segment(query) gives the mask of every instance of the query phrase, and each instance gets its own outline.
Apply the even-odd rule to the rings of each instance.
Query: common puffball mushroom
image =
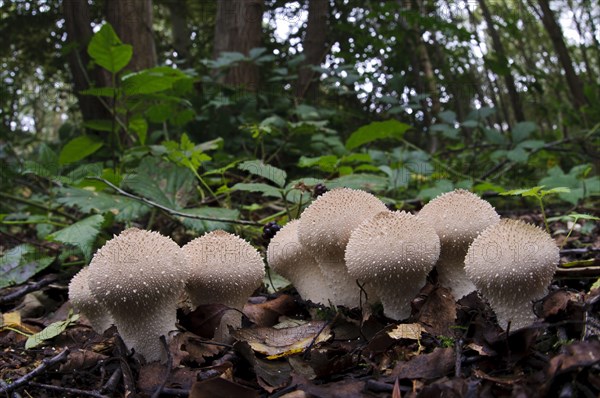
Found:
[[[168,333],[175,328],[177,303],[188,275],[187,268],[179,246],[171,239],[158,233],[134,228],[129,228],[109,241],[95,253],[89,267],[89,286],[92,293],[110,312],[119,333],[126,345],[144,356],[148,362],[167,359],[160,340],[161,334],[168,338]]]
[[[435,230],[439,237],[441,246],[440,256],[436,267],[440,284],[450,289],[457,300],[477,289],[466,275],[464,269],[464,259],[470,244],[485,228],[498,222],[500,218],[493,207],[486,201],[468,191],[460,189],[439,196],[427,203],[418,214],[417,217],[432,226]]]
[[[364,191],[345,188],[331,190],[320,196],[309,206],[301,214],[298,230],[299,240],[301,244],[306,246],[316,259],[327,282],[332,298],[333,304],[356,308],[360,302],[360,290],[356,284],[355,279],[350,276],[345,265],[344,254],[351,232],[363,222],[368,219],[383,211],[388,211],[384,203],[373,195]]]
[[[465,259],[465,272],[495,312],[501,327],[506,329],[509,321],[512,328],[517,329],[527,326],[535,320],[535,315],[532,310],[532,302],[545,296],[559,261],[559,249],[555,242],[547,232],[536,226],[517,220],[505,219],[485,230],[472,242]]]
[[[89,321],[92,327],[97,333],[101,334],[106,330],[114,323],[107,309],[93,296],[88,284],[89,278],[89,266],[81,269],[78,273],[73,276],[69,284],[69,288],[68,293],[71,304],[83,314]]]
[[[304,300],[309,300],[315,303],[327,304],[330,298],[329,291],[322,272],[315,259],[307,248],[300,244],[298,237],[299,220],[292,220],[285,225],[271,240],[267,249],[267,261],[270,267],[276,272],[290,281]]]
[[[433,228],[410,213],[385,211],[362,223],[352,232],[345,253],[346,265],[349,273],[352,277],[370,284],[383,304],[384,314],[390,318],[400,320],[408,317],[411,311],[410,302],[425,284],[427,275],[435,265],[440,253],[440,244],[438,236]]]
[[[184,245],[182,249],[191,272],[186,284],[186,291],[194,308],[204,304],[218,303],[240,311],[252,293],[260,286],[265,275],[263,259],[259,252],[247,242],[239,237],[221,230],[216,230],[195,239]],[[227,325],[238,328],[241,326],[241,313],[237,311],[228,311],[223,315],[220,328],[215,331],[215,338],[222,341],[227,339]]]

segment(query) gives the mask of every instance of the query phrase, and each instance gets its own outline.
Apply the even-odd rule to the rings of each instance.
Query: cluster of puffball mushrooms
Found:
[[[342,188],[324,193],[305,209],[300,218],[289,222],[273,237],[266,251],[269,266],[292,283],[302,298],[317,304],[359,307],[363,288],[371,304],[381,301],[386,317],[400,321],[410,316],[410,302],[425,284],[427,275],[436,266],[440,285],[450,289],[456,300],[476,290],[489,302],[503,328],[510,322],[514,329],[526,326],[535,319],[530,303],[544,296],[559,260],[559,250],[552,238],[540,228],[517,220],[502,220],[491,205],[474,194],[464,190],[458,190],[441,195],[430,202],[416,215],[401,211],[390,211],[381,200],[365,191]],[[94,330],[101,333],[114,324],[126,345],[144,356],[148,362],[167,359],[159,338],[175,330],[177,308],[183,293],[194,310],[198,305],[220,303],[238,311],[227,311],[214,335],[217,340],[226,338],[228,327],[241,327],[241,311],[248,298],[261,284],[265,274],[263,260],[259,252],[243,239],[223,231],[214,231],[195,239],[181,247],[171,239],[156,232],[129,228],[109,241],[96,252],[89,266],[73,277],[69,287],[70,300],[89,320]]]
[[[160,336],[168,337],[170,332],[176,329],[176,310],[184,291],[192,308],[205,304],[220,303],[233,309],[224,313],[220,327],[215,331],[215,339],[222,340],[227,334],[228,326],[241,327],[241,310],[249,297],[261,284],[265,274],[263,259],[260,253],[245,240],[221,230],[213,231],[193,240],[181,247],[170,238],[154,232],[133,228],[129,228],[109,241],[95,253],[90,264],[73,277],[69,286],[69,296],[71,303],[87,317],[94,330],[101,333],[114,324],[127,347],[132,348],[149,362],[166,359],[166,354],[162,348]]]
[[[436,266],[439,284],[450,290],[456,300],[476,290],[487,300],[496,314],[500,325],[506,330],[509,321],[513,330],[526,326],[535,320],[531,304],[545,295],[559,261],[559,249],[549,234],[538,227],[516,220],[502,219],[488,202],[467,190],[457,190],[443,194],[432,200],[416,215],[401,211],[390,211],[378,198],[364,191],[343,188],[330,191],[317,198],[301,215],[299,219],[287,223],[272,239],[267,250],[268,265],[278,273],[290,280],[302,297],[313,302],[358,307],[361,293],[356,281],[363,283],[370,303],[381,302],[386,316],[397,321],[410,316],[410,303],[425,284],[427,275]]]

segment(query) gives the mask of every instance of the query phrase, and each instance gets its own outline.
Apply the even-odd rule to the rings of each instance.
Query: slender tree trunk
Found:
[[[71,47],[68,56],[68,63],[72,75],[74,91],[78,101],[82,116],[85,121],[109,118],[110,114],[96,97],[80,94],[81,91],[90,88],[90,84],[96,86],[105,86],[109,84],[110,80],[107,74],[98,68],[87,69],[90,59],[87,53],[87,46],[93,34],[88,4],[86,0],[64,0],[62,3],[62,10],[65,20],[65,27],[67,34],[67,40]]]
[[[152,0],[110,0],[106,2],[105,13],[108,21],[113,27],[115,31],[122,41],[133,46],[133,57],[126,68],[135,71],[156,66],[157,62],[157,57],[153,33]]]
[[[589,59],[587,50],[585,42],[585,33],[583,27],[582,27],[580,18],[578,17],[572,0],[568,0],[568,4],[570,9],[573,14],[573,19],[575,23],[576,29],[580,38],[581,42],[579,46],[581,53],[586,69],[587,80],[589,83],[593,83],[595,74],[592,66]],[[581,17],[584,15],[582,10]]]
[[[191,67],[190,53],[190,49],[192,45],[191,38],[191,31],[189,27],[187,17],[188,13],[186,1],[178,0],[167,0],[166,4],[169,10],[172,36],[172,45],[177,54],[181,67]]]
[[[504,47],[500,39],[500,37],[494,25],[492,17],[485,1],[486,0],[478,0],[485,20],[488,27],[488,31],[493,43],[494,50],[499,61],[503,63],[508,69],[509,66]],[[508,70],[503,76],[512,106],[515,119],[518,123],[525,120],[523,112],[520,96],[516,88],[514,79],[510,70]]]
[[[248,56],[250,50],[260,46],[262,38],[262,19],[264,0],[222,0],[217,2],[217,9],[215,29],[214,56],[216,59],[223,51],[238,52]],[[259,82],[259,72],[256,65],[248,63],[244,63],[231,68],[225,78],[224,83],[236,87],[241,87],[253,91],[257,90]]]
[[[594,44],[596,59],[596,65],[599,71],[600,69],[600,42],[596,36],[597,28],[595,23],[594,18],[591,13],[593,7],[590,3],[590,0],[583,0],[582,5],[585,9],[586,14],[591,34],[592,40]]]
[[[328,25],[327,27],[329,0],[309,0],[309,11],[306,32],[303,44],[303,52],[306,57],[300,67],[296,88],[296,97],[300,99],[307,98],[313,101],[316,99],[318,91],[318,81],[314,77],[319,75],[312,70],[311,66],[318,66],[322,63],[327,51]]]
[[[538,4],[542,12],[542,22],[550,37],[562,67],[565,73],[565,77],[570,91],[573,105],[577,109],[586,104],[586,99],[583,90],[583,85],[574,69],[571,57],[566,46],[561,28],[556,21],[554,14],[550,8],[548,0],[538,0]]]

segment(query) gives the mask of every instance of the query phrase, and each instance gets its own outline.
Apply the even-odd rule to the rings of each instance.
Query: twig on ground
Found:
[[[116,186],[109,181],[99,177],[86,177],[86,179],[96,180],[104,183],[121,195],[160,209],[170,214],[170,215],[182,217],[207,221],[219,222],[235,224],[259,226],[262,224],[254,221],[242,220],[234,220],[215,217],[209,217],[180,212],[157,203],[145,198],[134,195]]]
[[[555,277],[564,278],[595,278],[600,277],[600,266],[592,266],[590,267],[563,268],[557,268],[555,273]]]
[[[320,335],[325,329],[327,327],[333,323],[338,317],[338,316],[337,312],[336,314],[332,319],[328,321],[324,324],[313,338],[308,346],[304,349],[303,358],[305,360],[309,359],[310,355],[310,351],[316,342],[317,339]]]
[[[462,352],[463,344],[463,340],[461,339],[456,340],[455,349],[456,356],[455,363],[455,377],[459,378],[463,376],[461,374],[462,372],[462,367],[461,369],[463,356]]]
[[[592,252],[600,252],[600,248],[588,247],[584,247],[586,248],[578,248],[564,249],[560,250],[560,255],[577,254],[584,254]]]
[[[36,291],[56,281],[59,278],[55,275],[49,275],[44,277],[40,280],[34,283],[23,286],[17,290],[0,297],[0,304],[3,304],[14,301],[31,292]]]
[[[161,383],[154,392],[150,398],[159,398],[168,380],[171,370],[173,363],[173,358],[169,350],[169,347],[166,340],[165,336],[161,334],[160,338],[161,344],[165,351],[167,356],[166,367],[165,375]]]
[[[59,386],[39,383],[31,382],[27,384],[34,387],[42,388],[46,390],[50,390],[65,393],[74,394],[77,396],[87,396],[99,398],[109,398],[109,396],[105,395],[93,390],[90,391],[78,389]]]
[[[132,372],[127,360],[128,360],[129,351],[120,336],[117,333],[116,338],[116,353],[119,360],[123,378],[123,382],[126,396],[136,396],[135,380]]]
[[[28,383],[29,381],[53,366],[60,363],[66,359],[70,351],[68,348],[64,348],[64,350],[55,356],[49,359],[43,359],[41,364],[33,370],[13,382],[5,387],[0,388],[0,394],[4,394],[12,392],[12,391],[21,387]]]
[[[100,391],[103,393],[108,393],[110,394],[115,391],[118,384],[121,379],[123,373],[122,372],[121,368],[117,368],[109,378],[105,384],[103,386]]]

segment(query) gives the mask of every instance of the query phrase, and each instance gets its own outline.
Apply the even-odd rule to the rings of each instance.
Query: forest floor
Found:
[[[561,249],[561,263],[573,266],[558,268],[548,296],[533,305],[539,320],[530,327],[507,332],[500,329],[489,306],[473,293],[456,302],[449,291],[430,280],[412,304],[412,316],[404,322],[394,322],[383,317],[380,310],[367,308],[350,310],[315,307],[302,301],[292,288],[276,293],[258,292],[244,308],[244,327],[233,333],[233,344],[216,344],[210,340],[211,332],[226,308],[216,305],[199,307],[195,312],[180,312],[178,319],[182,332],[172,339],[166,364],[146,363],[127,351],[113,327],[101,335],[94,332],[85,318],[74,315],[67,299],[68,282],[73,272],[49,269],[24,285],[3,289],[0,293],[0,310],[3,314],[0,332],[0,396],[11,397],[234,397],[456,397],[599,397],[600,390],[600,289],[590,289],[600,276],[600,225],[587,234],[572,233]],[[558,244],[562,246],[568,226],[555,222],[553,229]],[[28,337],[39,331],[37,343]],[[538,216],[522,217],[538,223]]]

